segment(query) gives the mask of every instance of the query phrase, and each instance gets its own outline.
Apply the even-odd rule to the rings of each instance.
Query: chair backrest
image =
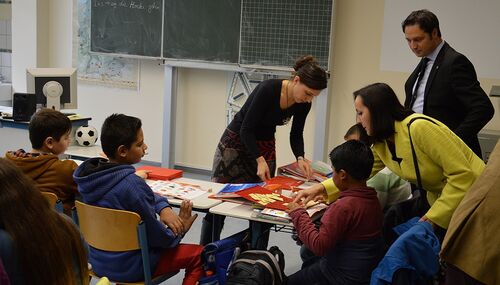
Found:
[[[178,271],[172,272],[153,278],[150,268],[149,251],[149,247],[147,239],[146,226],[137,213],[129,211],[106,208],[89,205],[79,201],[75,201],[76,211],[74,219],[79,226],[86,242],[92,247],[100,250],[111,251],[120,251],[141,250],[141,254],[144,273],[144,282],[138,282],[132,284],[158,284],[180,272]],[[118,282],[111,281],[113,284]]]
[[[42,192],[42,194],[46,199],[49,203],[50,206],[56,209],[56,211],[60,212],[64,212],[63,211],[62,201],[58,198],[56,194],[49,192]]]
[[[97,249],[108,251],[127,251],[140,249],[140,243],[138,237],[138,226],[141,221],[140,216],[136,213],[128,211],[92,206],[79,201],[75,201],[75,205],[77,210],[78,219],[80,230],[89,245]]]

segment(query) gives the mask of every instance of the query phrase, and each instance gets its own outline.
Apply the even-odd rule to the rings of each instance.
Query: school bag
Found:
[[[283,253],[276,245],[267,250],[249,250],[242,252],[232,264],[230,267],[225,285],[280,285],[284,284],[285,275],[284,270],[285,262]]]
[[[249,234],[248,230],[244,230],[240,232],[218,241],[207,244],[204,248],[201,255],[203,264],[203,268],[205,271],[207,276],[200,280],[200,284],[205,285],[224,285],[226,280],[227,270],[231,261],[235,259],[234,253],[248,248]]]

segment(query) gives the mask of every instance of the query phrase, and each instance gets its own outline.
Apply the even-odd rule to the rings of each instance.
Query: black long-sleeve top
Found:
[[[304,156],[304,150],[303,131],[307,115],[311,107],[311,103],[296,103],[283,111],[280,106],[280,100],[282,81],[281,79],[270,79],[260,83],[250,95],[241,109],[235,116],[233,120],[228,127],[232,131],[239,133],[241,140],[247,149],[250,155],[254,158],[261,156],[257,147],[256,140],[270,140],[275,138],[276,126],[285,124],[287,118],[293,117],[292,127],[290,134],[290,144],[295,157]]]

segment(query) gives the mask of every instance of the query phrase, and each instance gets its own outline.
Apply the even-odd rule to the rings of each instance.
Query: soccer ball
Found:
[[[77,129],[75,134],[75,138],[77,142],[80,146],[93,146],[96,142],[98,138],[98,133],[96,129],[92,126],[82,126]]]

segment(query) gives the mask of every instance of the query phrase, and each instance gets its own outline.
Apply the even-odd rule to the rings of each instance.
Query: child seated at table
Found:
[[[31,151],[27,152],[22,149],[15,151],[8,151],[5,156],[7,160],[11,161],[16,165],[29,177],[35,181],[38,189],[43,192],[52,192],[62,201],[65,213],[69,214],[74,205],[75,195],[78,194],[77,187],[73,179],[73,172],[77,168],[77,164],[71,160],[60,160],[58,156],[66,151],[71,141],[70,135],[72,126],[70,121],[67,116],[58,111],[51,109],[41,109],[32,116],[29,125],[29,137],[32,147]]]
[[[192,202],[184,201],[181,205],[179,215],[172,211],[167,199],[154,193],[144,180],[135,174],[135,168],[131,165],[140,162],[147,149],[140,119],[122,114],[113,114],[106,119],[101,129],[101,146],[109,160],[102,158],[92,158],[82,163],[75,172],[74,177],[84,202],[91,205],[136,212],[140,215],[146,226],[150,250],[150,261],[153,277],[186,268],[183,284],[196,284],[203,274],[201,256],[202,246],[180,243],[185,233],[189,230],[197,215],[192,215]],[[101,251],[90,247],[89,260],[95,273],[117,281],[130,282],[144,280],[140,251],[112,252]],[[160,217],[160,222],[156,217],[157,213]]]
[[[380,171],[367,181],[367,185],[374,188],[376,190],[379,201],[383,210],[387,207],[391,206],[409,199],[411,196],[411,187],[410,183],[404,180],[386,167]],[[370,138],[360,123],[358,123],[349,128],[344,137],[345,140],[358,140],[367,144],[370,145]]]
[[[366,181],[370,174],[374,159],[369,146],[356,140],[350,140],[335,148],[331,151],[330,158],[333,168],[333,181],[340,191],[340,197],[328,207],[322,218],[320,226],[318,230],[298,200],[288,204],[289,214],[299,237],[306,247],[319,257],[315,262],[288,277],[288,285],[303,284],[369,284],[371,273],[383,255],[383,241],[381,233],[383,215],[375,189],[366,186]]]

